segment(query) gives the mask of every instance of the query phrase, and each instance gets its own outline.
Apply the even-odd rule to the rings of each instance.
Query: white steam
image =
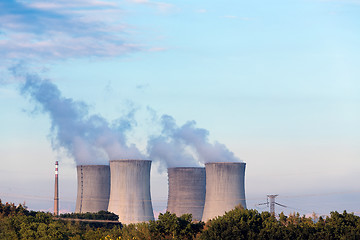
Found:
[[[52,145],[55,150],[65,149],[69,155],[73,157],[78,165],[85,164],[108,164],[108,159],[143,159],[143,156],[134,144],[127,144],[126,136],[126,132],[131,130],[133,121],[133,111],[126,116],[110,124],[106,119],[98,115],[89,115],[88,107],[85,103],[68,98],[63,97],[56,85],[47,80],[43,80],[36,75],[27,75],[24,83],[21,88],[21,93],[28,96],[40,105],[42,111],[48,114],[51,120],[51,129]]]
[[[151,159],[161,161],[168,167],[187,167],[198,166],[210,162],[240,162],[240,159],[235,156],[234,153],[227,149],[225,145],[218,142],[210,143],[208,138],[209,134],[208,130],[196,127],[196,121],[189,121],[180,127],[176,125],[174,118],[168,115],[163,115],[161,118],[162,132],[160,136],[153,136],[148,142],[148,152]]]
[[[42,112],[49,115],[51,122],[51,138],[53,148],[58,151],[65,150],[69,156],[73,157],[78,165],[85,164],[108,164],[108,160],[123,159],[148,159],[138,149],[134,144],[129,144],[125,135],[132,129],[134,122],[134,111],[111,123],[99,115],[89,114],[89,106],[83,102],[63,97],[57,86],[48,80],[41,79],[39,76],[27,74],[24,82],[21,86],[21,93],[29,97],[39,105]],[[209,162],[239,162],[240,160],[225,145],[218,142],[210,143],[208,138],[209,134],[208,130],[196,127],[195,121],[189,121],[181,126],[177,126],[174,118],[168,115],[163,115],[160,121],[162,128],[160,135],[150,137],[148,141],[147,149],[150,159],[162,162],[162,167],[197,167]],[[18,74],[14,69],[14,75]]]

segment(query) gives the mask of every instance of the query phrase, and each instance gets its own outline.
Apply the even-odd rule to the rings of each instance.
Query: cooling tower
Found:
[[[119,221],[126,224],[142,222],[152,220],[154,220],[153,210],[150,193],[150,176],[151,160],[110,160],[111,183],[110,197],[108,211],[115,213],[119,216]]]
[[[168,175],[169,185],[168,200],[167,211],[174,213],[178,216],[188,213],[192,214],[194,220],[200,221],[202,217],[204,207],[205,197],[205,189],[206,185],[205,180],[205,168],[197,167],[179,167],[175,168],[168,168]]]
[[[110,193],[110,170],[109,166],[105,165],[78,165],[77,168],[77,174],[78,184],[76,206],[75,213],[97,212],[103,210],[107,211]]]
[[[202,220],[205,222],[217,216],[221,216],[227,211],[229,211],[239,204],[245,208],[246,208],[245,190],[244,186],[245,170],[245,163],[235,162],[218,162],[214,163],[209,163],[205,164],[206,172],[206,193],[204,210]]]

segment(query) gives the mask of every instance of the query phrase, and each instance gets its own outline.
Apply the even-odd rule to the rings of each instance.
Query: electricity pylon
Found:
[[[275,204],[286,208],[287,206],[280,204],[276,202],[275,203],[275,198],[279,195],[275,194],[277,195],[267,195],[267,202],[265,203],[261,203],[256,205],[268,205],[266,206],[270,207],[270,213],[273,215],[275,215]]]

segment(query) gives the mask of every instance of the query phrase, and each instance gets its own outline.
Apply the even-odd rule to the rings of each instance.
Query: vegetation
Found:
[[[82,219],[99,220],[105,220],[118,221],[119,217],[115,214],[107,211],[100,211],[96,213],[89,213],[91,212],[83,213],[72,213],[60,214],[60,218]]]
[[[353,214],[349,214],[345,211],[341,214],[337,212],[331,212],[330,217],[314,219],[299,215],[298,213],[287,216],[281,213],[278,220],[268,212],[264,212],[260,213],[255,210],[248,210],[238,207],[222,216],[208,221],[204,229],[198,239],[217,239],[221,240],[232,239],[287,239],[291,240],[298,239],[329,239],[348,239],[360,239],[360,217]]]
[[[69,221],[65,218],[114,220],[113,214],[106,212],[100,212],[96,214],[89,214],[77,215],[73,214],[61,215],[62,219],[56,218],[50,213],[28,211],[25,206],[8,203],[3,204],[0,199],[0,239],[92,239],[112,240],[129,239],[207,239],[300,239],[339,239],[360,239],[360,217],[345,211],[343,213],[333,212],[327,218],[310,218],[296,214],[286,215],[282,213],[276,218],[268,212],[259,213],[255,210],[248,210],[238,207],[222,216],[209,221],[205,225],[201,222],[193,223],[191,214],[186,214],[179,217],[168,212],[159,215],[158,220],[139,224],[119,225],[113,225],[103,224],[95,225],[90,222],[81,220],[77,221]]]

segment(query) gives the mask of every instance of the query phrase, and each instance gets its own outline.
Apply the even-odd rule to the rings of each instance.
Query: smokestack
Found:
[[[193,220],[200,221],[202,217],[203,213],[204,206],[205,200],[205,190],[206,186],[205,179],[205,168],[197,167],[177,167],[175,168],[168,168],[168,172],[169,188],[168,196],[167,211],[174,213],[178,216],[180,216],[187,213],[191,213],[193,217]]]
[[[226,211],[230,211],[236,206],[240,204],[242,207],[246,208],[245,190],[244,185],[245,172],[245,168],[246,164],[241,162],[216,162],[205,164],[206,172],[206,193],[204,210],[202,220],[205,222],[215,217],[223,215]]]
[[[150,193],[150,176],[151,160],[110,160],[111,183],[110,197],[108,211],[115,213],[119,216],[119,221],[126,224],[133,223],[143,222],[151,220],[154,220],[153,210]]]
[[[109,198],[110,192],[110,169],[108,165],[78,165],[77,168],[77,183],[78,181],[77,196],[75,213],[97,212],[102,210],[106,211],[108,207]]]
[[[59,215],[59,203],[58,186],[58,161],[56,161],[55,164],[55,185],[54,202],[54,215],[57,216]]]

